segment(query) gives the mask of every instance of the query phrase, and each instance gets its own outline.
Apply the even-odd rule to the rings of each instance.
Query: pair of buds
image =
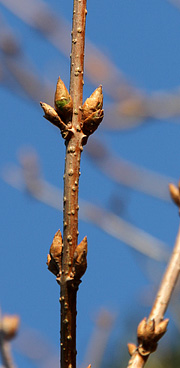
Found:
[[[40,104],[43,109],[45,114],[44,117],[59,128],[63,137],[63,138],[67,139],[72,133],[72,125],[71,125],[73,110],[73,102],[71,96],[68,91],[63,81],[59,77],[57,83],[55,94],[54,103],[55,108],[45,103],[40,102]],[[91,134],[97,129],[103,118],[104,114],[103,109],[102,111],[103,101],[102,86],[99,86],[85,102],[82,107],[78,107],[82,112],[82,116],[81,129],[84,135],[88,137]]]
[[[133,355],[137,350],[141,356],[147,356],[151,353],[155,351],[157,347],[157,343],[160,339],[165,333],[166,332],[169,319],[165,319],[160,322],[157,324],[154,319],[150,319],[144,318],[139,324],[137,329],[138,347],[134,344],[128,344],[128,348],[130,355]]]
[[[57,278],[61,278],[60,277],[63,271],[62,266],[63,246],[63,242],[62,235],[60,230],[58,230],[55,235],[52,242],[49,253],[47,257],[47,264],[48,268],[52,273],[56,275]],[[84,237],[84,238],[76,248],[73,256],[72,269],[70,275],[69,275],[71,279],[75,279],[78,280],[82,277],[86,270],[87,266],[87,237]]]

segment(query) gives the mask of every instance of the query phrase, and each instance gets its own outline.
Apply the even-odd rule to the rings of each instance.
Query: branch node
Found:
[[[166,319],[157,324],[156,323],[155,319],[150,319],[144,318],[139,324],[137,330],[137,335],[139,346],[138,345],[138,350],[139,354],[143,356],[147,356],[156,350],[157,346],[157,343],[167,330],[167,326],[169,321],[170,320]]]

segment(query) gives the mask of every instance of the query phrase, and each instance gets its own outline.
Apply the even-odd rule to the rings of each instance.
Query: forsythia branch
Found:
[[[63,240],[60,230],[55,234],[49,253],[47,261],[48,268],[52,273],[56,275],[56,279],[61,287],[61,294],[60,298],[61,308],[61,368],[76,368],[76,295],[81,279],[87,268],[87,237],[84,237],[78,246],[78,209],[79,211],[78,197],[81,153],[86,142],[89,136],[97,129],[103,118],[103,101],[102,88],[100,85],[85,102],[83,106],[83,90],[85,27],[85,20],[87,12],[86,7],[86,0],[74,0],[73,17],[72,41],[71,60],[70,94],[60,77],[57,82],[54,103],[54,108],[44,103],[40,103],[45,113],[44,117],[59,128],[66,145],[65,172],[64,174],[63,219],[64,226],[63,231]]]

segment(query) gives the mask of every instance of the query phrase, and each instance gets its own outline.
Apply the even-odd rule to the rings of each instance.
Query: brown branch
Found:
[[[78,209],[79,211],[78,197],[81,153],[89,135],[95,131],[102,120],[103,116],[103,112],[102,108],[103,102],[102,88],[100,85],[85,102],[83,106],[83,92],[84,54],[85,34],[86,0],[74,0],[73,15],[72,41],[71,60],[70,95],[60,76],[57,83],[54,102],[55,109],[44,103],[40,103],[45,113],[44,117],[59,128],[66,144],[65,172],[64,175],[63,220],[64,224],[63,231],[63,239],[59,229],[55,235],[49,253],[47,261],[48,269],[57,276],[57,280],[61,287],[61,294],[60,298],[61,308],[61,368],[76,368],[76,299],[78,287],[85,272],[87,267],[87,236],[78,245]]]
[[[80,173],[80,160],[82,148],[82,140],[83,134],[80,127],[82,115],[80,107],[82,106],[83,90],[84,51],[85,33],[85,24],[86,0],[79,1],[74,0],[73,21],[72,40],[70,92],[73,102],[72,128],[74,133],[67,144],[66,151],[66,161],[64,179],[64,221],[63,242],[62,273],[60,281],[61,287],[61,295],[60,299],[61,305],[61,368],[76,368],[76,362],[76,297],[79,280],[76,282],[72,277],[72,282],[68,282],[71,277],[74,253],[77,246],[78,236],[78,212],[79,208],[78,201],[79,177]]]
[[[180,227],[179,229],[174,249],[168,265],[163,277],[160,287],[157,293],[155,301],[150,313],[148,319],[143,319],[140,323],[137,330],[138,343],[139,343],[138,347],[134,346],[134,349],[130,343],[129,347],[129,351],[132,356],[129,362],[128,367],[135,368],[143,368],[149,356],[152,352],[156,350],[158,340],[163,336],[166,331],[168,320],[163,318],[169,303],[173,291],[179,275],[180,269]]]
[[[61,302],[61,368],[76,368],[76,299],[78,287],[85,272],[87,267],[87,236],[78,244],[78,209],[79,211],[78,197],[81,153],[83,149],[83,145],[86,144],[89,135],[95,131],[102,120],[103,116],[103,112],[102,108],[103,102],[102,88],[100,85],[85,102],[83,106],[83,87],[85,28],[86,8],[86,0],[74,0],[73,17],[72,42],[71,63],[70,90],[70,95],[60,76],[57,83],[55,95],[55,109],[45,103],[40,103],[45,113],[44,117],[59,128],[66,144],[65,172],[64,175],[63,220],[64,224],[63,231],[63,240],[60,230],[55,234],[49,253],[47,261],[48,269],[57,276],[57,280],[61,287],[60,304]]]

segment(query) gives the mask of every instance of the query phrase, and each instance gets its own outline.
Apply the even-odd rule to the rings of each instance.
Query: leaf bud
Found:
[[[165,319],[162,321],[156,326],[155,331],[156,337],[158,340],[164,335],[167,330],[167,326],[169,322],[169,319]]]
[[[63,246],[62,235],[60,230],[58,230],[55,235],[52,242],[49,253],[47,257],[47,264],[48,268],[51,272],[57,276],[61,271],[61,267],[62,255]]]
[[[45,118],[50,121],[53,125],[57,126],[61,131],[62,132],[64,132],[66,129],[67,128],[65,124],[63,123],[55,109],[49,105],[45,103],[41,102],[40,103],[40,104],[45,113],[44,118]]]
[[[104,111],[102,110],[98,110],[96,111],[90,115],[87,119],[83,121],[82,126],[82,130],[84,134],[88,136],[94,133],[95,130],[97,129],[101,122],[104,116]]]
[[[89,98],[87,98],[83,105],[82,110],[82,114],[83,120],[87,119],[91,114],[98,110],[102,110],[103,103],[103,99],[102,86],[100,85],[91,95]]]
[[[69,119],[72,114],[73,108],[73,104],[72,99],[63,81],[62,81],[59,76],[57,83],[55,94],[54,102],[55,104],[55,108],[58,113],[60,117],[64,118]]]
[[[142,341],[144,338],[144,336],[146,328],[147,318],[145,317],[139,324],[137,329],[137,333],[138,341]]]
[[[82,277],[86,270],[87,266],[87,238],[86,235],[77,247],[76,247],[73,258],[73,273],[75,278],[79,279]]]

